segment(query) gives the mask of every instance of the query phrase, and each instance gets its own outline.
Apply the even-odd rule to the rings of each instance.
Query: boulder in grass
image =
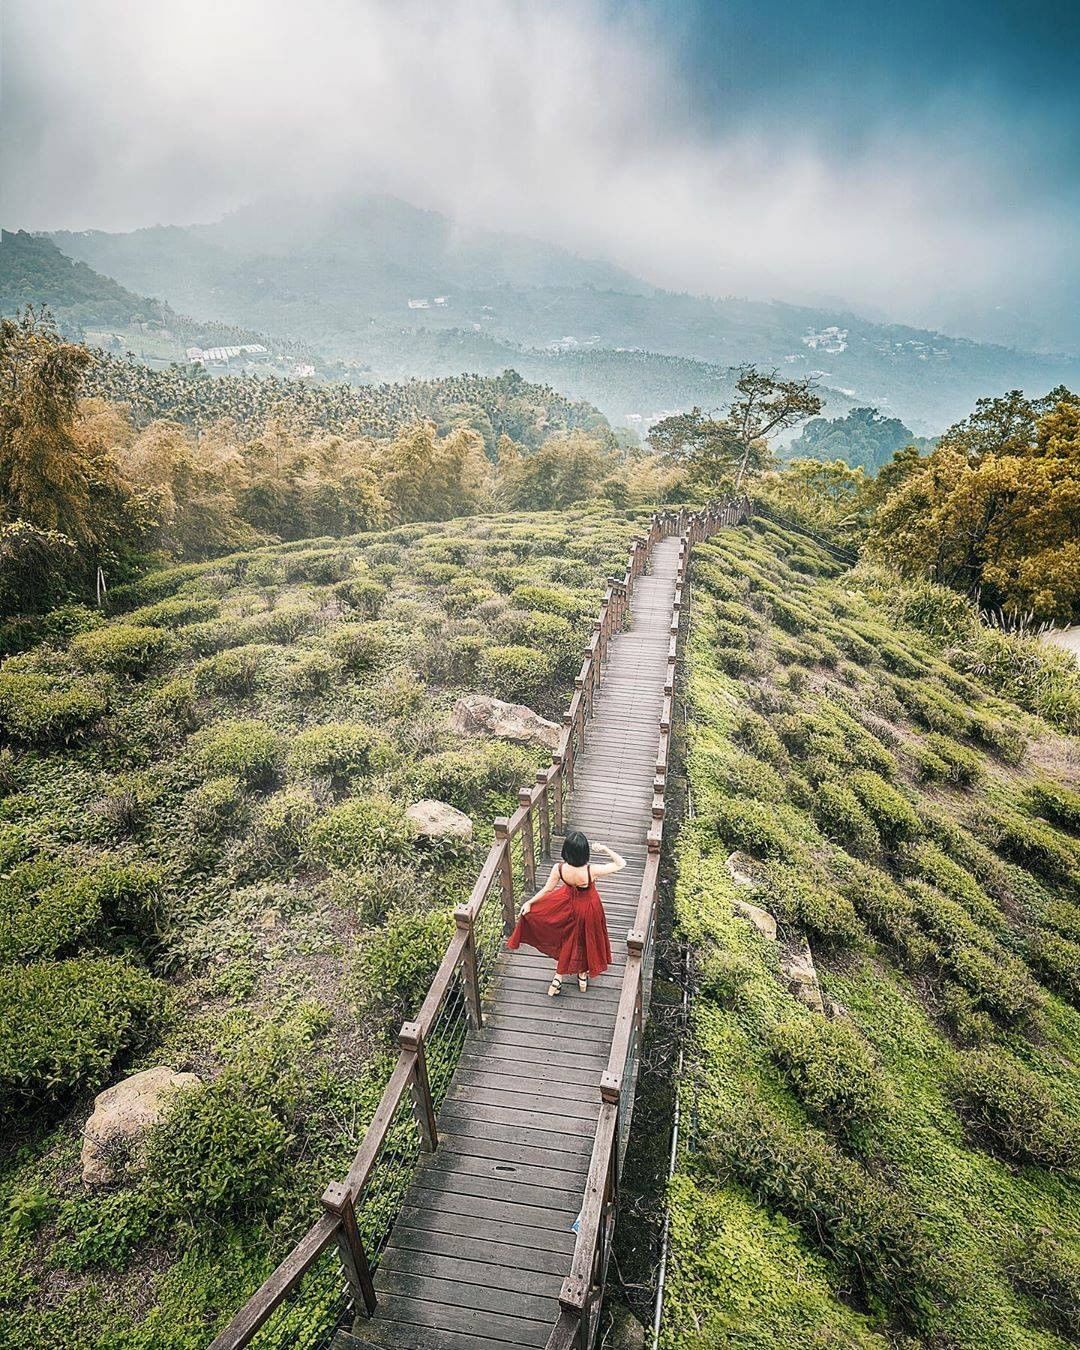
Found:
[[[451,714],[450,723],[452,731],[464,736],[488,735],[553,751],[557,748],[561,733],[559,725],[544,718],[526,706],[511,704],[486,695],[470,694],[458,699]]]
[[[98,1094],[95,1099],[94,1111],[84,1127],[81,1157],[83,1181],[89,1185],[110,1185],[136,1164],[143,1140],[150,1129],[160,1122],[167,1108],[169,1099],[178,1089],[198,1085],[201,1080],[194,1073],[179,1073],[162,1066],[136,1073]]]
[[[414,824],[419,836],[437,840],[450,839],[467,844],[472,842],[473,826],[470,817],[450,804],[432,799],[424,799],[408,807],[405,814]]]

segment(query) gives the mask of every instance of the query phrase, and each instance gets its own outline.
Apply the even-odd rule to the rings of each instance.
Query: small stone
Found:
[[[735,911],[751,921],[758,930],[768,939],[775,942],[777,938],[777,926],[775,918],[767,911],[742,900],[733,900],[733,906]]]
[[[199,1084],[201,1080],[194,1073],[178,1073],[162,1065],[134,1074],[95,1096],[94,1111],[84,1127],[81,1157],[83,1182],[90,1185],[109,1185],[138,1162],[138,1154],[145,1135],[163,1117],[169,1096],[179,1089]]]
[[[781,957],[781,968],[787,979],[789,991],[806,1006],[819,1013],[825,1014],[824,1004],[809,943],[805,937],[800,935],[793,940]]]
[[[486,695],[467,695],[458,699],[451,713],[450,726],[455,733],[472,738],[478,734],[494,736],[520,744],[533,745],[553,751],[558,747],[562,728],[523,705],[514,705]]]
[[[757,879],[755,874],[760,865],[749,855],[739,850],[730,854],[725,861],[730,875],[735,884],[750,889],[758,889],[761,883]]]
[[[473,837],[473,825],[469,816],[447,803],[431,799],[424,799],[408,807],[405,814],[415,824],[418,835],[436,839],[451,838],[469,844]]]

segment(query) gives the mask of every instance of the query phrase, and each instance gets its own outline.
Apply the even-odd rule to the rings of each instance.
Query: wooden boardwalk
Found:
[[[572,979],[555,1000],[546,996],[553,962],[527,950],[502,953],[485,1008],[484,1029],[469,1032],[460,1062],[439,1114],[439,1148],[423,1158],[374,1278],[378,1301],[374,1317],[337,1336],[338,1348],[385,1347],[389,1350],[496,1350],[545,1346],[560,1313],[559,1295],[575,1248],[575,1220],[581,1210],[597,1118],[600,1075],[607,1066],[626,955],[625,935],[633,923],[643,878],[680,541],[672,536],[653,545],[650,574],[638,577],[632,596],[632,627],[612,640],[584,751],[578,753],[568,824],[625,855],[628,868],[600,884],[614,951],[613,967],[582,995]]]

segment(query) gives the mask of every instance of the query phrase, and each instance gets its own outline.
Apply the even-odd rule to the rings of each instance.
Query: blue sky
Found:
[[[119,228],[206,219],[272,189],[301,195],[377,188],[485,225],[539,234],[585,253],[607,256],[658,283],[701,292],[843,302],[866,312],[988,336],[1007,331],[1028,345],[1080,348],[1080,79],[1080,5],[984,0],[830,3],[819,0],[544,0],[189,0],[183,5],[116,0],[7,0],[3,21],[0,216],[6,226]]]

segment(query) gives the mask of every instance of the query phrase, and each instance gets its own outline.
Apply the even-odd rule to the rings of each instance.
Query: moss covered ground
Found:
[[[0,1347],[202,1348],[318,1213],[318,1196],[347,1169],[385,1079],[397,1027],[417,1006],[491,837],[491,817],[506,813],[541,761],[540,751],[452,734],[448,714],[461,691],[481,690],[561,716],[607,576],[622,572],[636,520],[609,512],[491,517],[257,550],[151,575],[111,595],[109,617],[73,606],[48,616],[50,640],[0,666]],[[81,1183],[80,1134],[96,1091],[130,1072],[158,1063],[200,1074],[205,1085],[180,1098],[138,1162],[118,1161],[117,1184],[92,1190]],[[477,827],[473,847],[425,849],[404,823],[406,805],[431,796],[468,812]],[[264,1345],[298,1346],[322,1311],[300,1301]]]
[[[682,1094],[684,1140],[671,1190],[672,1244],[662,1343],[669,1350],[731,1346],[927,1346],[1031,1350],[1075,1344],[1080,1336],[1080,826],[1077,743],[1064,734],[1078,691],[1058,672],[1043,721],[1016,641],[1009,661],[979,664],[951,635],[954,598],[931,587],[903,588],[878,573],[846,571],[804,538],[761,520],[748,529],[728,530],[694,551],[687,675],[688,779],[694,814],[679,833],[676,921],[694,956],[692,1016]],[[799,934],[809,938],[826,1012],[813,1011],[789,991],[781,954]],[[743,899],[776,915],[780,943],[771,942],[734,909]],[[753,890],[734,881],[727,860],[736,850]],[[1002,694],[1011,670],[1016,701]]]

